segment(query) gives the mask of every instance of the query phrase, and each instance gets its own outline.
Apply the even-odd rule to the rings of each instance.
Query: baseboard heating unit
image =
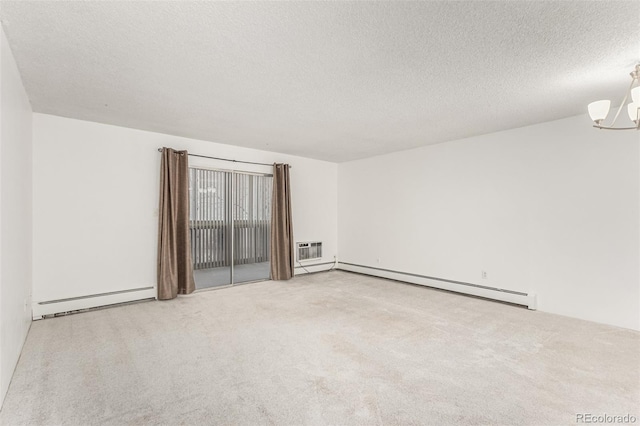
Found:
[[[384,278],[446,290],[509,303],[525,306],[529,309],[533,310],[537,309],[536,294],[497,288],[470,283],[398,271],[343,262],[338,262],[338,269],[346,271]]]
[[[155,299],[156,295],[156,291],[154,287],[145,287],[141,288],[129,289],[123,290],[61,299],[45,301],[34,301],[32,304],[32,316],[34,320],[42,319],[45,316],[83,310],[117,304],[148,299]]]

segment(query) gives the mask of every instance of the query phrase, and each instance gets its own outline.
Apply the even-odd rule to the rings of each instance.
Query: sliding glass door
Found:
[[[223,286],[239,283],[269,279],[271,198],[272,186],[272,176],[195,168],[190,168],[190,225],[191,247],[196,285],[197,289]]]
[[[230,232],[231,222],[232,174],[221,171],[190,168],[189,172],[190,196],[190,229],[191,251],[194,270],[194,276],[197,289],[212,287],[223,286],[231,284],[231,243]]]
[[[270,230],[271,208],[272,180],[271,176],[234,173],[233,198],[233,260],[232,264],[233,282],[237,283],[268,279],[270,274]]]

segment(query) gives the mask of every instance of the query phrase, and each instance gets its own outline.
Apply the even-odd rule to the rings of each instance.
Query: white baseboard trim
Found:
[[[368,275],[436,288],[449,291],[476,296],[489,299],[521,305],[533,310],[537,309],[537,302],[535,293],[528,293],[491,287],[434,277],[430,277],[422,275],[379,268],[345,262],[338,262],[338,269]]]
[[[32,315],[34,320],[42,319],[43,316],[81,310],[98,307],[146,299],[156,298],[156,289],[153,287],[145,287],[91,295],[73,297],[64,299],[45,301],[34,301],[32,304]]]

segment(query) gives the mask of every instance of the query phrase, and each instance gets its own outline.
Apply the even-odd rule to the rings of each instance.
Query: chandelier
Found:
[[[633,86],[639,81],[640,75],[640,64],[637,64],[634,69],[630,74],[632,81],[610,125],[604,125],[603,122],[608,115],[610,110],[611,100],[602,100],[590,103],[588,107],[589,116],[595,123],[593,127],[601,129],[614,130],[636,130],[640,129],[640,85]],[[633,127],[614,127],[615,123],[619,116],[629,97],[631,94],[632,101],[627,106],[627,110],[629,118],[636,125]]]

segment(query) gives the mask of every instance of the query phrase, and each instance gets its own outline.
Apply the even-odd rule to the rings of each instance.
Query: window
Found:
[[[190,168],[190,232],[192,257],[197,289],[232,284],[243,282],[269,279],[271,202],[272,186],[272,176],[195,168]]]

